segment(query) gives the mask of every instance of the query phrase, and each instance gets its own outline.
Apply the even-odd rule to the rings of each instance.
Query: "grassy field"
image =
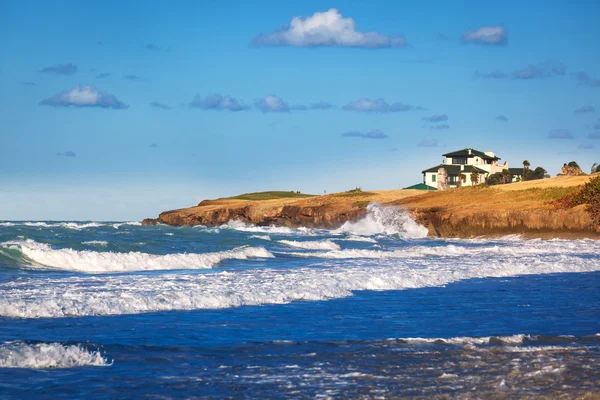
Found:
[[[225,199],[236,200],[246,200],[255,201],[268,200],[279,199],[298,198],[302,198],[315,197],[315,195],[284,191],[268,191],[264,192],[258,192],[242,194],[240,195],[227,198]]]

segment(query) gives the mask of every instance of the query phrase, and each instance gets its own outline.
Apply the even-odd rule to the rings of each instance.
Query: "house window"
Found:
[[[431,178],[431,181],[435,183],[436,181],[436,176],[434,173]]]
[[[452,163],[455,164],[467,164],[467,158],[465,157],[453,157],[452,159]]]
[[[458,176],[456,175],[449,175],[448,178],[448,184],[452,185],[456,185],[458,181]]]

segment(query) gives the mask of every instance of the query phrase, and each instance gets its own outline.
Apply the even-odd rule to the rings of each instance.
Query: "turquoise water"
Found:
[[[522,240],[513,236],[495,240],[444,240],[425,238],[423,230],[400,211],[371,205],[368,218],[335,231],[262,227],[233,223],[217,228],[143,227],[136,223],[98,222],[0,222],[0,398],[104,398],[125,397],[304,398],[391,397],[430,398],[443,395],[466,398],[497,397],[577,396],[597,389],[600,346],[600,242],[588,240]]]

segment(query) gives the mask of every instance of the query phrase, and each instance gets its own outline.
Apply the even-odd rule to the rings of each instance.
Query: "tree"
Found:
[[[510,171],[507,169],[503,169],[502,171],[503,183],[510,183],[512,179],[512,177]]]
[[[542,179],[547,175],[547,171],[542,167],[538,167],[534,169],[536,170],[531,170],[529,169],[523,179],[525,181],[533,180]]]
[[[503,184],[504,182],[503,174],[500,172],[498,172],[491,175],[490,175],[485,179],[485,183],[489,185],[494,185]]]
[[[477,185],[479,182],[479,173],[474,169],[473,169],[470,175],[471,180],[472,184],[473,185]]]
[[[526,175],[526,171],[529,170],[530,165],[531,165],[529,161],[528,160],[524,160],[523,163],[523,177]]]
[[[592,166],[591,171],[591,173],[600,172],[600,164],[596,163],[595,162]]]

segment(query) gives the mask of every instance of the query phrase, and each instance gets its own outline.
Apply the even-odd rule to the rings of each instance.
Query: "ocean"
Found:
[[[371,204],[366,218],[334,230],[253,226],[234,221],[220,227],[141,226],[138,222],[0,222],[0,399],[25,398],[315,398],[573,398],[600,390],[600,240],[526,240],[513,236],[491,239],[442,239],[425,237],[427,230],[414,222],[401,210]]]

